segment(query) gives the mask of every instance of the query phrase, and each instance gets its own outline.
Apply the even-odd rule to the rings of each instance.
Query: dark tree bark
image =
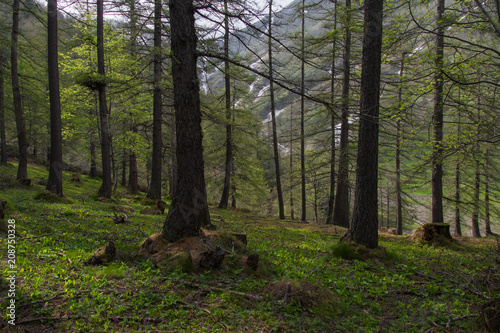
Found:
[[[173,82],[177,140],[176,150],[177,160],[177,183],[171,206],[163,227],[163,234],[167,241],[174,242],[184,237],[199,236],[201,226],[210,224],[210,219],[205,185],[204,172],[199,84],[197,76],[196,36],[193,0],[171,0],[169,4],[170,12],[172,61],[172,76]]]
[[[135,151],[131,148],[128,161],[129,167],[129,175],[127,185],[127,190],[132,193],[136,193],[139,192],[138,174],[137,157]],[[137,52],[136,48],[137,42],[137,19],[136,4],[136,0],[130,0],[130,41],[131,53],[132,57],[137,58]],[[133,114],[131,114],[131,132],[135,134],[138,130],[136,120]]]
[[[162,4],[161,0],[155,0],[154,29],[154,85],[153,108],[153,136],[152,159],[152,166],[151,181],[147,197],[156,200],[161,200],[162,166],[162,92],[161,85],[162,75],[161,30],[161,24]]]
[[[19,22],[20,0],[14,0],[13,5],[12,36],[11,47],[11,73],[12,79],[13,101],[15,117],[17,132],[19,152],[17,176],[16,179],[26,179],[28,175],[27,172],[27,163],[28,159],[27,152],[28,143],[26,137],[26,130],[22,106],[22,101],[19,82],[18,65],[18,46],[19,26]]]
[[[105,83],[101,82],[98,87],[99,103],[99,108],[101,139],[102,171],[103,175],[101,187],[98,192],[98,195],[105,198],[111,198],[112,192],[111,167],[111,161],[110,157],[111,151],[108,126],[108,118]],[[104,11],[103,4],[103,0],[97,0],[97,51],[98,73],[104,82],[105,80],[104,38],[104,22],[103,15]]]
[[[360,117],[359,126],[358,151],[356,177],[355,197],[353,215],[350,228],[341,240],[353,241],[369,248],[376,248],[378,244],[378,216],[377,193],[378,171],[378,142],[379,120],[380,78],[381,70],[382,24],[383,0],[366,0],[365,3],[363,47],[362,60]]]
[[[225,72],[225,95],[226,127],[226,148],[225,175],[223,189],[220,201],[218,207],[226,209],[228,206],[231,182],[231,175],[233,167],[233,153],[232,130],[231,96],[229,66],[229,26],[228,7],[227,0],[225,0],[224,3],[225,14],[224,23],[225,32],[224,39],[224,55],[226,59],[224,62]]]
[[[484,192],[485,216],[485,234],[486,236],[490,236],[494,235],[494,234],[491,229],[490,205],[490,197],[489,192],[490,194],[489,185],[489,158],[490,152],[489,154],[489,149],[486,149],[485,164],[485,168],[484,166],[485,171]]]
[[[403,235],[403,223],[402,208],[401,173],[401,147],[402,125],[402,117],[401,112],[402,106],[402,91],[403,81],[404,67],[404,63],[406,52],[402,54],[400,69],[400,79],[398,91],[398,114],[396,122],[396,143],[395,162],[396,184],[396,235]]]
[[[301,221],[306,221],[307,217],[306,193],[305,160],[305,92],[305,0],[302,0],[302,8],[301,37],[301,111],[300,126],[301,164]]]
[[[5,95],[4,90],[4,72],[5,74],[4,67],[5,69],[4,62],[4,56],[3,51],[4,50],[0,49],[0,164],[6,164],[7,162],[6,134],[5,123],[5,106],[4,99]]]
[[[349,174],[349,165],[348,138],[349,126],[348,122],[349,110],[350,88],[350,63],[351,41],[351,0],[346,0],[346,17],[345,36],[343,60],[343,73],[341,110],[341,122],[339,167],[335,203],[333,217],[333,224],[348,228],[349,226],[349,184],[348,180]]]
[[[290,182],[290,186],[289,190],[290,196],[290,219],[294,221],[295,215],[294,206],[293,185],[294,180],[293,173],[293,111],[291,108],[290,113],[290,134],[289,151],[290,149],[289,158]]]
[[[91,137],[90,148],[90,166],[89,177],[94,178],[96,178],[98,175],[97,171],[96,152],[96,146]]]
[[[460,164],[458,161],[456,165],[455,176],[455,223],[454,236],[462,236],[461,226],[460,203],[460,187],[461,177]],[[459,140],[461,135],[461,122],[460,113],[458,113],[458,127],[457,131]]]
[[[127,172],[126,174],[127,168],[127,150],[124,148],[122,152],[122,172],[121,183],[120,181],[121,186],[126,186],[127,184],[127,176],[126,178]]]
[[[47,23],[48,29],[48,63],[49,85],[51,142],[50,153],[50,166],[47,186],[47,190],[59,196],[63,196],[62,165],[62,138],[61,109],[59,85],[58,52],[58,19],[57,0],[48,0],[47,14],[48,19]]]
[[[335,36],[333,40],[332,57],[332,69],[330,91],[331,95],[332,109],[330,110],[331,114],[331,136],[330,161],[330,191],[328,203],[328,209],[326,221],[326,224],[333,224],[333,220],[335,199],[335,189],[336,183],[335,178],[336,176],[335,171],[336,149],[336,136],[335,132],[336,122],[336,116],[335,111],[332,106],[335,105],[335,74],[336,68],[335,64],[336,60],[336,47],[337,41]],[[334,23],[334,30],[338,29],[337,28],[337,4],[335,0]]]
[[[280,219],[285,219],[284,207],[284,203],[282,191],[281,180],[281,175],[279,159],[279,151],[277,134],[276,123],[275,109],[274,92],[274,77],[273,68],[272,45],[272,16],[273,14],[272,9],[273,1],[271,0],[269,2],[269,14],[268,31],[269,35],[268,44],[269,69],[270,89],[270,97],[271,115],[273,143],[274,160],[275,164],[276,182],[278,200],[279,216]]]
[[[177,167],[176,146],[176,130],[173,124],[170,128],[170,152],[171,156],[170,161],[170,170],[171,172],[169,178],[169,196],[172,197],[175,192],[175,189],[177,181]],[[170,123],[174,124],[176,123],[175,118],[175,114],[176,113],[172,112]]]
[[[127,190],[132,193],[136,193],[139,192],[138,175],[137,162],[137,158],[135,153],[131,153],[129,157],[129,174]],[[135,133],[137,132],[137,128],[135,127],[134,126],[133,131]]]
[[[443,66],[444,50],[444,26],[442,22],[442,17],[444,13],[445,5],[445,0],[438,0],[437,9],[437,25],[435,65],[436,71],[435,75],[434,94],[434,112],[433,116],[434,136],[432,163],[432,223],[444,223],[443,210],[443,186],[442,182],[443,172],[443,167],[442,163],[443,153],[442,143],[443,139],[443,85],[444,79],[442,70]]]
[[[474,185],[473,204],[473,208],[471,225],[472,231],[472,237],[481,237],[480,233],[479,222],[479,207],[480,185],[480,152],[479,145],[480,144],[476,143],[476,149],[474,158],[475,160],[475,176]]]

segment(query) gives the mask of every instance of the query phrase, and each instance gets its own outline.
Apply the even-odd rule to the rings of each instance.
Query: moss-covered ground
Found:
[[[16,326],[8,325],[8,284],[5,280],[9,275],[7,237],[0,237],[3,278],[0,288],[1,331],[12,332],[480,332],[484,330],[479,315],[479,306],[490,298],[500,297],[500,254],[495,240],[463,238],[446,247],[416,245],[408,238],[384,234],[380,235],[381,254],[363,260],[356,249],[336,246],[344,230],[338,227],[283,221],[253,213],[211,208],[212,221],[219,229],[248,233],[248,250],[260,254],[261,266],[256,272],[229,265],[220,270],[191,273],[161,270],[139,255],[138,246],[148,236],[161,230],[166,215],[147,215],[138,213],[144,208],[144,194],[132,195],[119,188],[112,201],[97,201],[95,194],[101,182],[81,175],[81,183],[71,183],[71,173],[64,174],[64,193],[68,200],[61,201],[42,195],[47,172],[43,167],[29,166],[29,177],[34,180],[29,188],[18,186],[13,181],[16,168],[1,166],[0,171],[0,199],[7,199],[6,219],[15,220],[16,300]],[[114,261],[106,266],[86,266],[82,264],[98,248],[106,245],[111,239],[116,246],[117,255]],[[115,224],[111,218],[119,210],[125,210],[130,224]],[[292,286],[278,294],[272,286]]]

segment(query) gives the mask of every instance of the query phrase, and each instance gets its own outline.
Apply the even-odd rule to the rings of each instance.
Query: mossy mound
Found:
[[[140,244],[139,253],[151,261],[159,267],[165,269],[178,269],[187,272],[198,271],[207,268],[217,268],[221,265],[225,255],[235,255],[235,260],[229,260],[226,266],[231,266],[239,255],[246,255],[246,246],[232,235],[230,233],[219,231],[207,231],[206,229],[201,237],[191,237],[182,239],[176,242],[170,243],[165,240],[162,233],[156,233],[148,237]]]
[[[70,204],[74,202],[68,198],[64,197],[61,197],[55,194],[48,190],[45,190],[34,197],[35,200],[44,201],[50,203],[65,203]]]
[[[283,281],[273,282],[269,284],[263,289],[262,293],[270,296],[277,301],[280,301],[286,304],[294,302],[302,307],[302,308],[307,309],[316,314],[334,316],[347,310],[347,306],[343,304],[341,299],[329,289],[304,281],[290,280],[292,281]]]
[[[374,249],[370,249],[360,244],[352,242],[340,242],[331,248],[331,252],[334,256],[349,260],[358,260],[377,259],[383,261],[387,259],[392,259],[392,256],[388,253],[384,247],[379,246]]]
[[[413,234],[410,238],[414,241],[419,244],[426,245],[449,245],[453,243],[453,239],[451,236],[449,229],[449,224],[441,223],[435,223],[431,224],[427,224],[423,225],[415,230]]]

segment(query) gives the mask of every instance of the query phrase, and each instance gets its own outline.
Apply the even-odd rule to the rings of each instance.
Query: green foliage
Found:
[[[243,331],[281,330],[286,332],[317,331],[333,331],[352,332],[364,331],[416,332],[445,327],[450,318],[469,317],[451,322],[451,330],[477,331],[477,323],[471,305],[482,301],[481,293],[494,295],[498,293],[498,281],[491,278],[491,272],[499,269],[491,249],[496,243],[491,239],[474,242],[464,239],[465,244],[459,248],[419,246],[405,237],[380,236],[382,250],[364,260],[351,259],[364,252],[361,248],[341,243],[333,248],[345,230],[336,227],[281,221],[247,213],[243,216],[234,211],[211,208],[212,216],[216,216],[219,229],[235,232],[246,231],[249,237],[248,251],[260,254],[259,268],[255,273],[239,268],[238,257],[227,254],[228,265],[223,272],[209,271],[197,275],[189,274],[190,269],[181,265],[176,269],[160,269],[137,254],[139,244],[145,237],[161,230],[165,216],[142,215],[137,212],[143,207],[136,197],[123,194],[119,199],[119,206],[129,206],[136,211],[127,213],[130,223],[115,225],[111,218],[110,204],[81,198],[82,193],[95,193],[100,182],[83,176],[80,188],[70,181],[71,174],[63,173],[65,193],[74,203],[51,203],[31,199],[44,188],[36,183],[29,188],[9,187],[2,194],[16,204],[9,207],[7,218],[16,219],[16,246],[18,271],[24,282],[18,285],[18,305],[34,304],[27,314],[19,314],[19,319],[44,317],[46,324],[54,325],[54,330],[78,332],[100,331],[106,326],[108,331],[124,330]],[[83,262],[110,239],[117,247],[117,259],[105,266],[84,266]],[[264,297],[262,291],[273,282],[301,281],[302,294],[289,293],[290,299]],[[48,172],[43,168],[30,166],[29,173],[45,178]],[[0,166],[1,174],[15,174],[16,169]],[[7,240],[0,237],[0,248],[5,252]],[[332,256],[331,252],[335,252],[348,260]],[[229,291],[236,291],[250,296],[237,295]],[[263,298],[257,301],[252,294]]]

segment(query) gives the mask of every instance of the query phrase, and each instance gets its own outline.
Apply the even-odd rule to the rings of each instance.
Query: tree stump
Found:
[[[450,229],[450,225],[445,223],[429,223],[422,226],[415,230],[411,238],[416,241],[430,244],[433,243],[442,243],[443,241],[452,240]]]
[[[199,262],[199,267],[204,268],[214,269],[220,266],[224,259],[226,251],[223,250],[223,249],[218,246],[217,245],[215,249],[210,249],[199,254],[200,257]]]
[[[236,239],[240,241],[244,244],[247,245],[247,234],[245,233],[232,233],[230,234],[236,238]]]

